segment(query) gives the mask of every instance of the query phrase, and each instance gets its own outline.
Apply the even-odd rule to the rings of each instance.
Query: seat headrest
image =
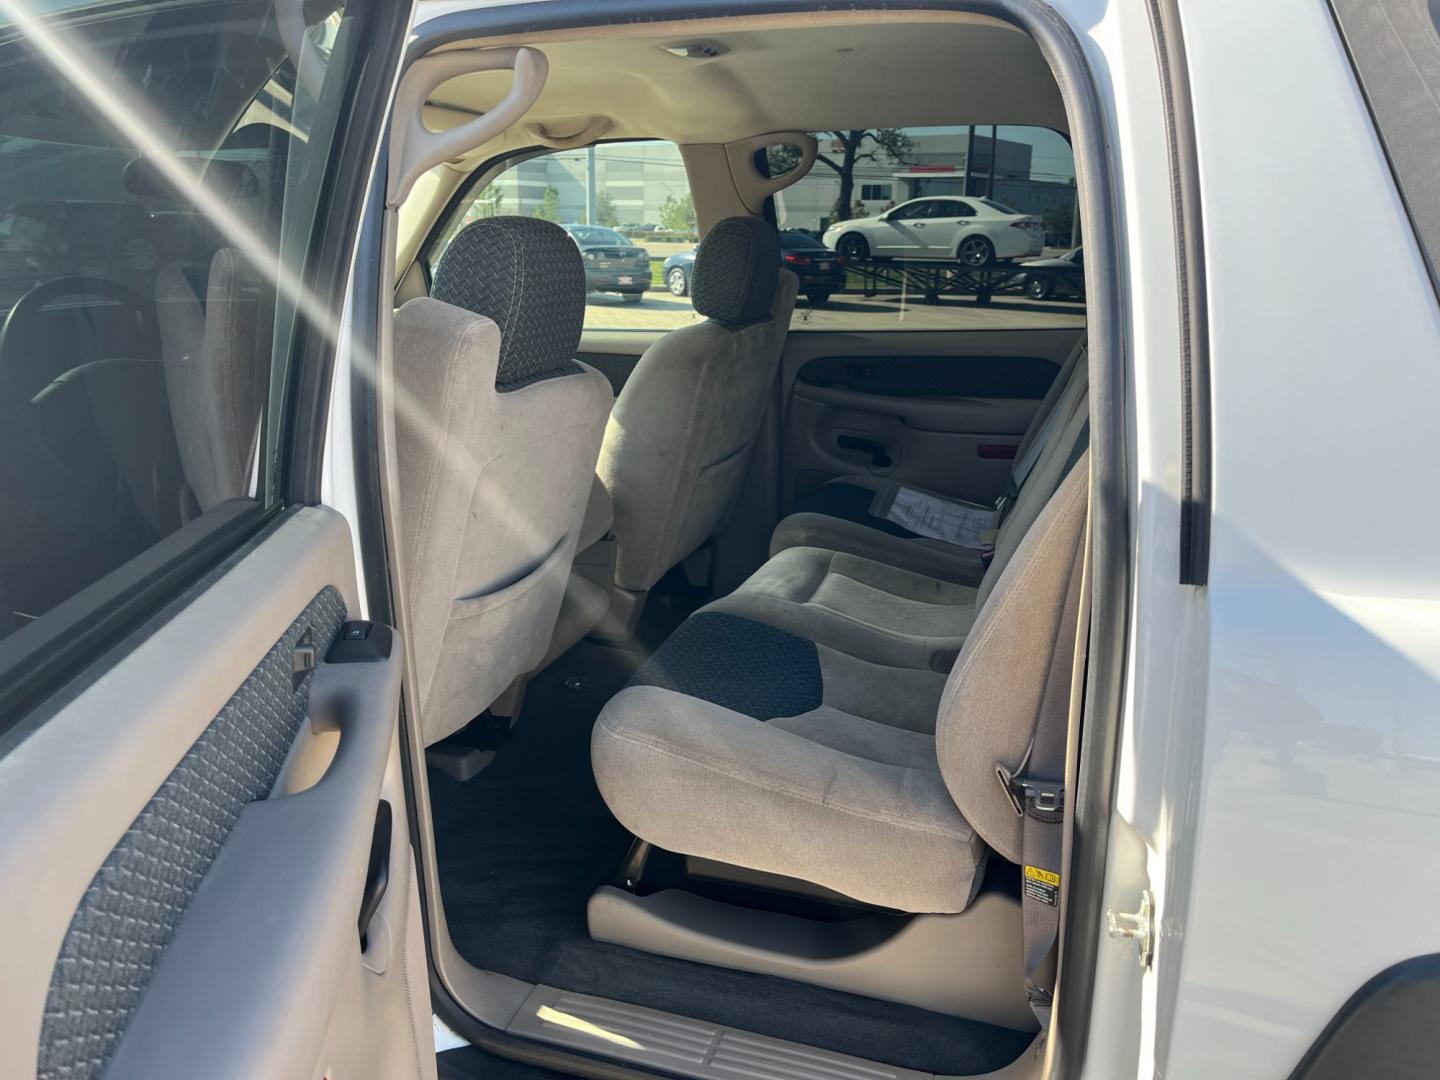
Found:
[[[693,306],[698,313],[720,324],[734,329],[766,319],[771,311],[780,268],[780,243],[775,228],[759,218],[744,216],[725,218],[710,229],[698,249],[693,270]]]
[[[493,320],[502,332],[495,388],[503,392],[581,370],[575,360],[583,325],[586,289],[584,264],[577,245],[561,226],[541,219],[513,216],[481,219],[466,226],[447,247],[435,272],[430,297]]]

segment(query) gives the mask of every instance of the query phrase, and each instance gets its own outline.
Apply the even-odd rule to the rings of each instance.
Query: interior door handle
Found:
[[[869,453],[871,457],[871,465],[876,468],[888,468],[893,465],[893,461],[884,444],[876,440],[852,435],[841,434],[836,437],[836,444],[840,449]]]
[[[366,877],[358,918],[358,929],[362,952],[367,946],[367,933],[369,926],[383,899],[388,887],[393,815],[389,801],[381,800],[378,804]]]

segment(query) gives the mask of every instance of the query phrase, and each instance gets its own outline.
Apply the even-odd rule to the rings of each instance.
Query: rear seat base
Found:
[[[890,666],[923,668],[942,673],[949,671],[974,621],[978,588],[930,577],[846,552],[795,546],[777,553],[731,594],[701,609],[752,618],[851,655]]]
[[[973,586],[978,585],[984,575],[985,567],[981,552],[925,537],[901,535],[877,529],[864,523],[806,510],[800,510],[782,519],[773,531],[769,552],[772,557],[789,548],[808,547],[844,552],[944,581]]]
[[[760,698],[747,699],[751,714],[655,685],[630,685],[605,706],[592,733],[592,763],[598,784],[612,812],[630,832],[666,849],[807,880],[869,904],[920,912],[961,911],[975,892],[984,860],[984,844],[947,797],[935,756],[933,735],[847,713],[821,702],[786,701],[783,715],[758,718]]]
[[[1023,1031],[1037,1029],[1024,990],[1020,900],[1011,890],[983,890],[963,913],[946,915],[906,915],[877,912],[839,921],[818,921],[726,903],[678,889],[667,889],[643,896],[605,885],[593,893],[586,910],[592,939],[714,966],[766,974],[897,1002]]]

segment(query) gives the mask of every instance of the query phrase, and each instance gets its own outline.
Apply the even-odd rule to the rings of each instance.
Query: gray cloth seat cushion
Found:
[[[933,725],[945,676],[866,663],[780,630],[721,612],[693,615],[604,708],[592,734],[592,760],[597,781],[615,817],[637,834],[665,848],[819,883],[861,901],[911,911],[963,910],[982,877],[985,849],[947,796],[938,770]]]
[[[928,577],[844,552],[797,546],[777,553],[732,593],[701,610],[736,614],[764,622],[846,653],[877,663],[947,672],[954,661],[974,620],[978,588]]]
[[[615,816],[636,835],[666,849],[814,882],[865,902],[912,912],[960,912],[974,896],[989,846],[1017,861],[1019,821],[994,775],[997,762],[1016,769],[1032,737],[1052,668],[1088,504],[1088,459],[1083,455],[1036,519],[996,582],[949,675],[870,662],[802,636],[713,606],[692,616],[603,709],[592,734],[592,760],[599,789]],[[942,695],[933,713],[929,705],[938,682]]]
[[[818,730],[835,739],[844,716],[798,716],[791,731],[781,720],[767,723],[711,703],[658,687],[638,686],[621,691],[602,711],[593,733],[592,756],[597,780],[613,813],[628,829],[666,849],[814,882],[864,902],[915,912],[962,911],[974,894],[985,861],[983,844],[949,799],[933,759],[933,740],[907,740],[905,732],[877,726],[865,734],[876,748],[862,756],[825,745],[811,736]]]
[[[985,568],[981,552],[927,537],[899,535],[874,528],[868,524],[822,512],[798,511],[783,517],[772,533],[769,554],[775,556],[789,548],[808,547],[843,552],[944,581],[976,586],[983,577]]]

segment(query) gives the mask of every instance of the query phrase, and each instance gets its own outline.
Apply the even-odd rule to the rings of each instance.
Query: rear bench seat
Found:
[[[784,547],[733,593],[705,607],[702,612],[724,612],[756,619],[841,651],[885,664],[948,672],[988,596],[1059,484],[1088,446],[1088,396],[1082,387],[1062,425],[1047,441],[1021,490],[1000,516],[992,550],[983,551],[947,547],[976,564],[979,572],[965,582],[920,572],[908,555],[919,549],[915,544],[879,533],[897,547],[870,558],[847,550],[848,545]],[[851,523],[854,529],[864,531],[868,527]]]
[[[998,534],[993,557],[971,584],[923,574],[903,565],[911,548],[895,548],[888,562],[839,547],[785,546],[739,590],[690,617],[604,708],[593,731],[592,756],[597,783],[613,813],[632,833],[665,849],[813,882],[864,902],[910,912],[959,912],[969,903],[981,879],[988,849],[1020,862],[1020,822],[995,776],[996,764],[1019,768],[1034,733],[1071,580],[1078,570],[1089,488],[1084,365],[1072,360],[1066,384],[1053,395],[1055,410],[1036,460]]]
[[[987,849],[1020,862],[1020,823],[995,775],[996,764],[1018,769],[1033,735],[1083,531],[1089,486],[1085,455],[1052,497],[984,602],[951,672],[887,665],[729,611],[700,611],[686,621],[602,710],[592,736],[592,758],[597,784],[612,812],[634,834],[664,849],[813,882],[867,903],[910,912],[957,912],[966,908],[981,880]]]

